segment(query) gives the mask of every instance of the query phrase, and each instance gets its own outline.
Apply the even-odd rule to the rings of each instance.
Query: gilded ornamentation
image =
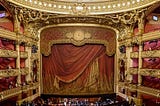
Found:
[[[141,44],[141,36],[134,36],[133,38],[132,36],[132,41],[130,42],[134,45],[137,44],[137,45]]]
[[[85,39],[90,39],[91,38],[91,34],[89,32],[85,32],[81,30],[78,30],[74,32],[70,32],[66,33],[66,35],[65,36],[70,39],[72,39],[76,41],[81,41]]]
[[[4,70],[1,70],[0,73],[0,77],[5,77],[16,76],[20,74],[18,69],[8,69]]]
[[[130,55],[131,58],[138,58],[139,57],[139,53],[137,52],[131,52]]]
[[[68,2],[60,1],[62,2],[55,0],[45,0],[47,1],[41,0],[7,0],[8,2],[12,3],[25,7],[41,11],[45,12],[54,13],[68,14],[72,14],[77,15],[77,13],[82,13],[83,11],[87,11],[87,14],[91,15],[98,14],[105,14],[116,13],[125,12],[131,10],[142,8],[155,3],[159,1],[160,0],[138,0],[133,2],[133,1],[124,0],[120,1],[114,0],[115,1],[110,1],[106,0],[106,1],[93,2],[87,1],[89,2],[76,2],[78,1],[72,2]]]
[[[29,72],[29,68],[25,67],[26,68],[21,68],[20,71],[22,75],[27,75]]]
[[[154,50],[152,51],[142,51],[141,56],[142,54],[143,59],[145,57],[160,57],[160,51],[158,50]]]
[[[18,39],[17,43],[19,44],[24,43],[28,46],[36,45],[37,43],[35,40],[29,37],[19,34],[18,35]]]
[[[138,86],[137,90],[138,88],[138,92],[147,94],[152,95],[157,97],[157,93],[158,95],[160,92],[160,90],[147,87],[142,86]]]
[[[2,28],[0,28],[0,33],[1,31],[0,36],[0,37],[5,38],[7,38],[13,40],[17,40],[16,37],[16,33],[14,32],[9,31]]]
[[[109,55],[113,55],[115,52],[116,40],[116,36],[114,31],[110,31],[106,28],[98,27],[83,26],[75,26],[69,27],[71,26],[68,26],[64,27],[52,27],[45,30],[41,32],[41,53],[47,56],[48,55],[50,54],[51,50],[51,48],[50,48],[53,44],[64,43],[73,43],[75,45],[80,46],[85,44],[86,43],[103,44],[106,46],[106,53]]]
[[[31,55],[31,59],[34,60],[38,59],[39,57],[38,58],[38,53],[32,53]]]
[[[87,8],[85,3],[75,3],[71,9],[72,9],[72,13],[76,15],[86,15],[88,11],[88,8]]]
[[[23,58],[28,58],[28,52],[20,52],[20,57]]]
[[[138,68],[129,68],[129,74],[138,74]]]
[[[139,9],[122,13],[111,14],[107,14],[95,15],[94,14],[90,15],[83,15],[86,14],[88,10],[89,11],[84,3],[75,3],[71,9],[74,13],[72,14],[58,14],[47,12],[38,11],[27,8],[21,7],[11,3],[8,3],[12,6],[13,10],[16,10],[18,14],[17,13],[17,17],[19,17],[19,20],[24,23],[25,28],[25,32],[27,36],[32,37],[35,39],[37,39],[38,38],[37,33],[38,35],[38,30],[42,27],[44,27],[50,25],[56,24],[73,23],[79,23],[98,24],[110,26],[119,30],[120,34],[118,39],[121,40],[128,38],[130,38],[133,34],[133,29],[136,24],[137,20],[138,22],[139,20],[147,9],[149,7],[145,8]],[[81,16],[78,16],[79,15]]]
[[[8,98],[22,93],[22,88],[24,92],[25,91],[28,91],[33,89],[37,89],[39,86],[39,84],[37,83],[33,83],[35,84],[29,85],[29,88],[27,85],[22,87],[13,88],[13,89],[6,90],[2,92],[0,92],[0,100],[3,100]],[[26,88],[26,86],[27,86],[27,87]]]
[[[119,57],[121,58],[119,59],[126,59],[126,54],[125,53],[121,53]]]
[[[18,52],[17,51],[9,50],[4,50],[0,49],[0,57],[11,57],[15,58],[18,57]]]
[[[140,74],[144,76],[148,76],[159,77],[160,75],[160,70],[158,69],[140,69]]]

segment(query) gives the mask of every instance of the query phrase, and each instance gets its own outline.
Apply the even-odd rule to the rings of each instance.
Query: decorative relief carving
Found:
[[[25,68],[20,69],[21,74],[24,75],[30,74],[29,73],[29,68],[25,67]]]
[[[75,3],[71,9],[72,9],[72,13],[75,15],[86,15],[89,11],[85,3]]]
[[[0,28],[0,33],[1,31],[0,36],[0,37],[5,38],[7,38],[13,40],[18,40],[16,38],[16,34],[17,33],[13,32]]]
[[[131,58],[138,58],[139,57],[139,53],[137,52],[131,52],[130,55]]]
[[[138,74],[138,68],[129,68],[128,74]]]
[[[0,100],[3,100],[9,98],[7,97],[11,97],[19,94],[23,91],[21,91],[21,87],[17,87],[19,88],[15,88],[3,91],[4,92],[0,92]]]
[[[65,36],[70,39],[72,39],[76,41],[81,41],[85,39],[90,39],[91,37],[91,33],[80,30],[78,30],[72,33],[72,32],[65,33],[67,34]]]
[[[4,50],[0,49],[0,57],[11,57],[15,58],[18,57],[18,52],[17,51],[9,50]]]
[[[39,87],[39,83],[33,83],[35,84],[27,85],[23,86],[11,89],[3,91],[4,92],[0,92],[0,100],[3,100],[9,98],[7,97],[11,97],[22,93],[22,91],[27,91],[35,89]]]
[[[36,10],[48,12],[53,13],[71,14],[77,14],[77,12],[82,11],[89,11],[86,13],[91,14],[108,14],[113,13],[126,12],[126,10],[132,10],[145,7],[147,6],[155,3],[159,1],[155,0],[140,0],[132,2],[127,0],[120,1],[114,0],[110,0],[94,2],[92,0],[91,2],[87,1],[79,1],[75,0],[74,2],[68,1],[67,2],[55,0],[45,0],[47,1],[41,0],[7,0],[8,1],[12,3],[14,3],[18,5],[21,5],[25,7],[31,8]],[[83,7],[78,7],[79,5]],[[74,12],[73,10],[74,8]],[[83,6],[84,5],[86,6]]]
[[[29,90],[35,89],[39,87],[39,83],[33,83],[33,84],[22,86],[22,91],[25,92]]]
[[[133,37],[132,38],[132,42],[131,40],[132,45],[138,44],[137,45],[141,44],[141,36],[135,36]]]
[[[37,36],[39,28],[46,26],[55,24],[72,23],[79,23],[98,24],[110,26],[117,29],[117,27],[120,33],[118,39],[121,40],[128,38],[130,38],[133,34],[133,29],[136,23],[142,16],[145,11],[147,11],[148,7],[130,11],[122,13],[109,14],[95,15],[83,15],[85,14],[87,13],[86,6],[84,3],[75,3],[71,9],[74,13],[75,14],[57,14],[46,12],[38,11],[30,9],[25,8],[20,6],[14,5],[16,4],[8,3],[11,5],[12,9],[12,10],[17,12],[17,16],[20,22],[23,22],[25,27],[25,31],[26,35],[32,37],[36,39],[38,39],[38,36]],[[77,16],[77,15],[81,14],[83,14],[79,16]]]
[[[4,70],[1,70],[0,73],[0,77],[4,77],[17,76],[20,74],[18,69],[8,69]]]
[[[155,96],[157,97],[157,93],[158,95],[160,92],[160,90],[147,87],[142,86],[138,86],[137,91],[143,93]]]
[[[158,69],[140,69],[140,75],[147,76],[159,77],[158,78],[160,77],[160,70]]]
[[[31,56],[31,60],[35,60],[39,58],[38,55],[38,53],[32,53]]]
[[[141,56],[142,54],[143,59],[145,57],[160,57],[160,50],[155,50],[151,51],[142,51]]]
[[[126,54],[124,53],[122,53],[119,55],[120,59],[126,59]]]
[[[67,26],[63,27],[53,27],[43,30],[41,34],[41,53],[43,53],[45,55],[49,55],[51,51],[51,47],[53,44],[64,43],[73,43],[75,45],[80,46],[85,44],[86,43],[103,44],[106,46],[106,53],[109,55],[113,55],[115,52],[116,40],[116,36],[114,31],[109,29],[100,27],[80,26],[75,26],[69,27],[71,26]]]
[[[28,58],[28,52],[20,52],[20,57],[23,58]]]
[[[19,44],[24,43],[28,46],[36,45],[38,43],[33,39],[28,37],[20,34],[18,34],[18,39],[17,43]]]

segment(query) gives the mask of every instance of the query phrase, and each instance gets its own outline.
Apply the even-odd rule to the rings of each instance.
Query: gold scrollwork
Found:
[[[0,57],[14,57],[14,58],[18,57],[18,52],[17,51],[9,50],[4,50],[0,49]]]
[[[148,76],[159,77],[160,70],[156,69],[140,69],[140,74],[144,76]]]
[[[20,74],[18,69],[8,69],[4,70],[1,70],[0,73],[0,77],[5,77],[16,76]]]
[[[22,75],[25,75],[29,73],[29,68],[25,67],[25,68],[20,69]]]

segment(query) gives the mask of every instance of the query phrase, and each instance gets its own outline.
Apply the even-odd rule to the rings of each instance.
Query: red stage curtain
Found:
[[[93,93],[105,93],[112,92],[113,94],[113,76],[114,64],[114,60],[113,56],[110,57],[105,54],[105,47],[102,45],[93,45],[75,46],[71,44],[62,44],[60,45],[53,45],[52,48],[52,53],[48,56],[43,56],[42,60],[42,64],[43,70],[42,69],[43,89],[43,93],[53,93],[51,94],[58,93],[65,93],[63,94],[75,93],[77,94],[81,92],[86,94],[88,92]]]

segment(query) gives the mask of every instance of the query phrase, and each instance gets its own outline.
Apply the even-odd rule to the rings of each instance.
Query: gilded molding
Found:
[[[20,74],[18,69],[8,69],[4,70],[1,70],[0,73],[0,78],[4,77],[17,76]]]
[[[141,56],[142,58],[149,57],[160,57],[160,50],[155,50],[151,51],[143,51],[141,52]]]
[[[38,54],[39,53],[32,53],[31,56],[31,60],[34,60],[39,59]]]
[[[129,69],[128,73],[131,74],[138,74],[138,68],[129,68]]]
[[[7,1],[14,4],[35,10],[38,10],[44,12],[54,13],[67,14],[71,14],[75,15],[85,13],[87,15],[103,14],[107,14],[123,12],[129,11],[137,9],[146,7],[147,6],[152,5],[157,2],[160,0],[141,0],[137,1],[127,0],[118,1],[116,0],[112,1],[108,1],[96,2],[82,2],[84,3],[78,2],[67,2],[57,1],[53,1],[47,0],[49,1],[39,0],[31,0],[33,1],[27,0],[5,0]]]
[[[160,90],[147,87],[142,86],[138,86],[138,87],[137,91],[143,93],[148,94],[154,96],[156,96],[156,98],[159,93],[160,95]]]
[[[139,20],[142,16],[148,9],[150,7],[148,7],[137,9],[122,13],[110,14],[98,14],[84,15],[80,15],[77,13],[75,13],[79,15],[69,14],[62,14],[45,12],[40,11],[28,8],[26,8],[22,6],[18,6],[15,4],[9,3],[12,9],[12,11],[16,11],[19,21],[23,23],[25,28],[25,32],[26,36],[28,36],[38,40],[38,38],[37,34],[39,29],[46,26],[53,25],[69,23],[80,23],[93,24],[97,24],[104,25],[112,27],[116,29],[120,32],[118,39],[121,40],[128,38],[129,38],[133,35],[133,31],[134,27]],[[79,9],[80,8],[85,8],[86,5],[83,5],[83,3],[77,3],[79,4],[74,4],[74,6],[78,6]],[[78,7],[76,7],[75,7],[71,9],[73,10]]]
[[[16,33],[14,32],[12,32],[2,28],[0,28],[0,33],[1,31],[0,36],[0,37],[5,38],[7,38],[11,40],[17,40]]]
[[[20,72],[21,75],[25,75],[29,74],[29,68],[27,67],[23,68],[22,69],[21,67]]]
[[[22,90],[23,92],[27,92],[27,91],[39,88],[40,84],[39,86],[39,82],[31,84],[23,86],[22,85]]]
[[[121,53],[120,55],[119,53],[119,58],[122,59],[126,59],[126,54],[125,53]]]
[[[28,52],[20,52],[20,58],[28,58]]]
[[[137,85],[133,84],[127,84],[126,87],[127,88],[131,91],[136,91],[137,89]]]
[[[21,100],[20,100],[16,102],[20,105],[25,101],[29,101],[29,102],[34,100],[39,97],[39,93],[37,93],[33,95]]]
[[[140,69],[140,73],[139,74],[143,76],[149,76],[156,77],[160,78],[160,69]]]
[[[7,99],[8,98],[19,94],[22,93],[21,87],[16,87],[18,88],[15,88],[3,91],[4,92],[0,92],[0,101],[3,100]]]
[[[116,33],[112,30],[108,31],[106,30],[110,30],[107,28],[99,27],[81,26],[76,26],[72,25],[74,26],[58,27],[51,27],[47,29],[42,31],[41,34],[41,41],[40,45],[41,49],[41,53],[47,56],[48,55],[51,53],[51,46],[54,44],[71,43],[75,45],[79,46],[83,45],[87,43],[102,44],[105,46],[106,46],[106,53],[109,55],[113,55],[115,53],[116,49]],[[47,32],[47,33],[44,32],[48,31]]]
[[[139,53],[137,52],[131,52],[130,54],[130,58],[138,58],[139,57]]]
[[[4,50],[0,49],[0,57],[11,57],[15,58],[18,57],[18,52],[13,50]]]
[[[18,38],[17,42],[18,44],[25,43],[27,45],[25,46],[30,46],[31,47],[33,45],[37,45],[37,41],[36,41],[30,37],[24,36],[26,35],[18,34],[18,35],[17,39]]]
[[[39,86],[39,83],[33,83],[33,84],[22,86],[15,88],[7,90],[0,92],[0,101],[3,100],[7,99],[8,98],[22,93],[23,92],[27,92],[27,91],[39,88],[40,84]]]
[[[158,39],[160,38],[159,34],[160,32],[159,30],[151,32],[147,33],[144,33],[141,40],[143,41],[147,41],[151,40]]]

